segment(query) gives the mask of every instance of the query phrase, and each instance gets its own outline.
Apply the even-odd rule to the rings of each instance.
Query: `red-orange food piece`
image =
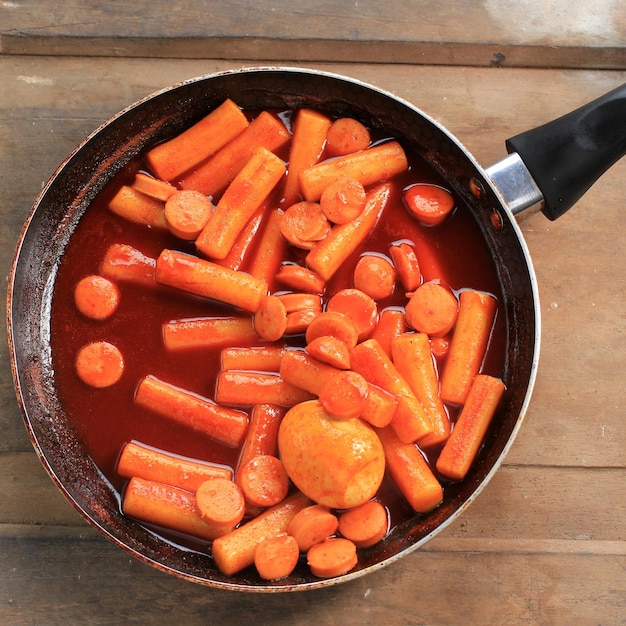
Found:
[[[328,310],[316,315],[309,325],[306,331],[306,340],[308,344],[312,343],[317,337],[331,336],[337,338],[342,342],[350,349],[357,345],[358,337],[358,331],[351,319],[342,312],[337,311],[333,312]]]
[[[425,224],[432,226],[440,224],[451,212],[455,205],[454,198],[450,192],[443,188],[437,185],[424,183],[418,183],[407,188],[404,192],[403,196],[405,204],[410,213]]]
[[[287,326],[287,313],[284,304],[277,296],[271,295],[266,295],[262,300],[259,308],[254,315],[253,320],[253,325],[255,330],[259,336],[267,341],[276,341],[282,337],[286,330]]]
[[[203,255],[213,259],[225,259],[230,252],[249,221],[263,205],[284,175],[286,169],[283,161],[268,149],[260,147],[252,155],[225,190],[195,242],[198,249]]]
[[[330,298],[327,303],[326,312],[332,312],[341,313],[351,320],[357,330],[359,341],[368,336],[374,329],[378,320],[378,309],[375,301],[369,295],[358,289],[348,288],[339,291]]]
[[[118,287],[110,280],[102,276],[93,274],[86,276],[77,283],[74,292],[74,298],[76,306],[83,315],[89,318],[99,320],[103,320],[109,317],[114,313],[118,306],[120,298],[120,293]]]
[[[277,296],[283,304],[287,313],[302,310],[311,310],[321,312],[322,310],[322,300],[320,296],[316,294],[292,292],[294,293],[288,293],[280,294]]]
[[[252,276],[264,280],[268,283],[272,282],[279,269],[287,249],[287,243],[280,232],[279,227],[282,214],[278,209],[270,210],[270,199],[256,211],[259,216],[265,222],[261,226],[259,232],[253,236],[254,245],[251,251],[251,259],[247,263],[249,272]]]
[[[414,248],[406,242],[402,242],[389,247],[389,252],[397,273],[398,277],[404,288],[407,292],[412,292],[420,286],[422,277],[418,260]]]
[[[279,453],[292,483],[315,502],[339,509],[350,508],[370,499],[376,494],[383,480],[385,469],[384,452],[376,434],[370,426],[360,419],[338,420],[330,416],[316,399],[292,407],[286,414],[279,427],[278,441]]]
[[[357,180],[353,178],[342,177],[333,182],[326,187],[322,193],[319,202],[320,209],[330,222],[337,224],[343,224],[351,221],[359,216],[365,207],[366,201],[366,194],[363,185]]]
[[[203,519],[197,509],[195,494],[184,489],[156,482],[133,477],[129,482],[123,493],[122,504],[122,510],[125,514],[145,522],[175,531],[198,537],[209,541],[230,532],[231,529],[218,525],[214,525]]]
[[[441,377],[441,396],[444,401],[461,405],[465,401],[474,377],[478,374],[485,354],[497,310],[497,300],[488,293],[472,290],[461,291],[458,317]]]
[[[301,191],[304,198],[311,201],[319,201],[325,188],[338,178],[344,177],[356,179],[365,187],[385,181],[408,169],[408,161],[401,145],[396,141],[391,141],[354,153],[326,160],[299,171],[299,179]]]
[[[323,280],[328,281],[344,264],[361,244],[366,240],[376,225],[390,197],[391,183],[383,183],[370,190],[367,195],[365,207],[359,216],[353,220],[344,224],[333,226],[326,237],[319,241],[306,256],[307,266],[318,274]]]
[[[306,347],[306,351],[312,356],[318,360],[338,368],[347,370],[350,366],[350,361],[349,350],[345,343],[333,336],[323,336],[314,338]]]
[[[298,248],[307,249],[311,249],[316,242],[324,238],[330,229],[330,223],[320,208],[319,203],[315,202],[302,201],[294,204],[287,208],[282,215],[279,225],[280,231],[284,238],[290,243]]]
[[[436,282],[429,282],[423,284],[413,292],[405,309],[406,320],[409,326],[422,333],[432,336],[444,336],[452,330],[457,320],[459,305],[457,299],[450,289]]]
[[[411,443],[403,443],[397,436],[390,426],[377,431],[384,450],[387,470],[406,500],[416,512],[425,513],[437,507],[443,501],[443,489],[434,474],[430,466],[417,446]]]
[[[239,174],[260,147],[272,152],[276,151],[289,140],[290,134],[281,120],[267,111],[262,111],[243,131],[238,133],[236,137],[224,145],[208,159],[187,172],[180,182],[181,189],[196,189],[208,196],[213,196],[224,190]]]
[[[172,234],[182,239],[192,241],[196,239],[206,224],[213,210],[213,203],[199,191],[189,189],[187,190],[178,190],[168,198],[165,204],[165,219]]]
[[[400,335],[406,331],[406,323],[405,314],[403,308],[387,308],[381,311],[378,322],[371,336],[371,338],[377,341],[388,356],[391,356],[391,342],[393,338]]]
[[[361,257],[355,266],[353,278],[355,288],[358,289],[375,300],[379,300],[388,297],[393,293],[396,280],[396,272],[392,264],[384,257],[372,254],[366,254]]]
[[[221,406],[209,399],[161,380],[149,374],[141,380],[136,390],[134,399],[136,404],[159,414],[175,423],[211,437],[227,445],[234,447],[239,446],[243,440],[248,424],[248,416],[244,412]]]
[[[359,417],[374,427],[381,428],[390,424],[393,419],[399,403],[397,397],[393,394],[372,383],[368,383],[368,394],[366,403]]]
[[[447,355],[450,345],[450,341],[449,337],[445,336],[439,336],[437,337],[432,337],[430,340],[432,354],[438,359],[442,359]]]
[[[218,374],[215,390],[215,399],[217,403],[239,406],[243,405],[252,406],[259,404],[273,404],[285,407],[290,407],[311,398],[310,394],[301,389],[288,383],[280,376],[274,373],[245,371],[223,371]]]
[[[124,371],[124,360],[120,351],[117,347],[106,341],[98,341],[89,344],[81,348],[76,358],[76,371],[80,379],[87,384],[96,388],[103,388],[111,386],[119,381]]]
[[[311,504],[311,501],[298,491],[280,503],[261,513],[261,514],[214,541],[212,548],[213,557],[217,566],[225,575],[230,576],[253,564],[256,547],[266,538],[273,537],[286,532],[289,524],[298,511]]]
[[[350,355],[352,369],[363,375],[367,381],[382,388],[395,396],[398,402],[391,425],[402,441],[406,443],[419,442],[433,432],[430,418],[404,378],[376,340],[369,339],[355,346]]]
[[[262,540],[255,549],[254,556],[254,564],[261,578],[265,580],[279,580],[284,578],[291,574],[296,567],[299,557],[299,552],[297,544],[294,538],[287,534],[283,533],[272,537],[268,537]]]
[[[264,507],[274,506],[283,500],[287,495],[289,487],[289,479],[280,459],[272,455],[261,454],[251,458],[237,470],[237,481],[247,502],[255,506]]]
[[[221,317],[196,318],[177,320],[171,320],[163,325],[162,330],[164,346],[169,350],[179,350],[205,348],[216,348],[229,345],[244,345],[258,340],[258,336],[249,317]]]
[[[371,500],[359,506],[344,512],[339,516],[338,530],[342,536],[354,542],[357,547],[363,548],[371,546],[382,540],[386,535],[389,530],[389,514],[385,506],[376,500]]]
[[[306,553],[312,546],[322,542],[336,532],[338,525],[338,519],[331,511],[329,507],[321,504],[314,504],[305,508],[298,512],[289,525],[287,531],[289,535],[293,536],[297,543],[300,552]]]
[[[336,120],[332,123],[328,129],[326,137],[326,148],[329,154],[333,156],[340,156],[367,149],[371,140],[369,131],[366,126],[356,119],[348,117],[344,117]]]
[[[283,407],[269,404],[258,404],[253,407],[250,416],[250,421],[240,453],[235,474],[236,483],[239,477],[239,469],[245,465],[249,460],[257,456],[264,455],[277,456],[278,452],[277,436],[280,423],[286,411]]]
[[[170,181],[202,162],[233,139],[248,127],[248,121],[242,110],[231,100],[227,99],[219,106],[195,124],[171,139],[152,148],[146,155],[147,161],[159,178]]]
[[[141,192],[137,189],[128,185],[122,185],[109,201],[109,209],[114,213],[130,221],[150,227],[166,229],[167,225],[165,220],[164,209],[164,203]]]
[[[138,172],[135,176],[132,186],[139,191],[151,197],[164,202],[177,191],[176,187],[167,182],[151,176],[142,172]]]
[[[245,503],[242,491],[233,481],[223,478],[214,478],[203,482],[196,491],[196,504],[201,517],[211,524],[225,527],[230,529],[237,525],[243,518],[245,513]]]
[[[306,333],[308,327],[318,314],[318,311],[309,309],[304,309],[287,313],[287,326],[285,331],[285,335],[294,335]]]
[[[347,539],[338,537],[331,537],[322,542],[311,547],[307,553],[307,561],[312,573],[319,578],[330,578],[340,576],[346,574],[356,566],[358,562],[358,557],[356,551],[356,545],[351,541]]]
[[[319,112],[309,109],[302,109],[297,112],[293,126],[293,133],[289,156],[289,165],[284,188],[284,200],[287,207],[301,198],[298,175],[301,170],[318,162],[323,152],[325,144],[327,131],[331,123],[330,119]]]
[[[278,371],[285,349],[284,345],[276,344],[256,346],[249,347],[245,346],[225,347],[220,354],[220,362],[222,370],[234,369],[237,370],[259,370],[271,372]]]
[[[216,478],[232,479],[233,473],[229,467],[189,458],[153,448],[137,442],[132,441],[125,444],[120,455],[116,468],[118,475],[127,478],[137,477],[152,481],[170,485],[193,492],[205,481]]]
[[[354,371],[344,371],[333,376],[323,387],[320,393],[319,400],[326,412],[333,417],[340,419],[350,419],[360,416],[366,405],[370,388],[364,377]]]
[[[156,259],[148,256],[130,245],[117,243],[110,246],[106,252],[100,266],[100,271],[103,276],[116,281],[125,282],[151,287],[155,287],[155,275]]]
[[[420,440],[420,448],[425,449],[440,445],[445,442],[450,433],[450,420],[439,393],[439,382],[427,334],[421,333],[406,333],[394,338],[391,343],[392,359],[399,373],[403,376],[418,399],[431,421],[432,432]]]
[[[290,264],[282,264],[276,275],[276,279],[285,286],[296,290],[314,294],[322,294],[325,287],[325,281],[320,276],[310,269],[298,265]]]
[[[174,250],[163,249],[157,260],[155,277],[157,282],[166,285],[194,294],[221,301],[254,313],[259,307],[262,299],[267,293],[267,283],[263,280],[255,278],[249,274],[223,267],[213,262]]]
[[[442,450],[436,464],[437,470],[446,477],[455,480],[462,480],[466,475],[475,459],[488,427],[493,418],[500,400],[506,387],[501,379],[479,373],[474,379],[465,403],[453,430]]]

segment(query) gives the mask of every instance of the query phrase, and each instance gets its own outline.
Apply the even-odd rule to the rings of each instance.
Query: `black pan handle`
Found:
[[[515,136],[505,141],[508,153],[516,152],[521,158],[544,197],[543,213],[553,221],[571,208],[599,177],[626,153],[626,83],[621,86],[576,110],[548,123]]]

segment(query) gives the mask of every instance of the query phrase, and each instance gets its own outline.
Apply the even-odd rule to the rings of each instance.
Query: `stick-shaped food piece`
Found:
[[[402,442],[390,426],[377,431],[385,453],[386,466],[397,487],[410,505],[416,512],[425,513],[433,509],[443,501],[443,489],[421,452],[416,445]]]
[[[310,393],[283,380],[281,376],[273,373],[245,371],[229,371],[220,372],[217,379],[215,396],[217,403],[239,406],[262,404],[273,404],[285,407],[291,407],[312,397]]]
[[[376,340],[369,339],[357,345],[350,353],[352,369],[360,374],[369,382],[382,388],[395,395],[398,401],[396,412],[391,423],[392,427],[400,439],[405,443],[419,442],[432,433],[432,424],[423,407],[404,378]]]
[[[253,313],[257,311],[268,290],[267,283],[244,272],[223,267],[215,263],[190,255],[173,250],[162,250],[157,260],[155,277],[157,282],[166,285],[180,289],[187,292],[220,301]]]
[[[484,358],[497,310],[497,301],[489,294],[473,290],[461,291],[458,316],[441,379],[441,396],[444,401],[460,405],[464,403],[474,378],[478,374]]]
[[[268,112],[264,110],[254,119],[246,129],[206,161],[184,176],[181,182],[182,189],[195,189],[208,196],[213,196],[224,189],[238,174],[258,148],[263,147],[270,151],[274,152],[287,142],[290,136],[286,127],[279,119]]]
[[[387,203],[392,187],[388,184],[381,184],[370,191],[367,195],[365,208],[357,218],[347,223],[334,226],[325,238],[320,241],[311,249],[306,258],[307,265],[321,277],[324,281],[328,281],[372,231]]]
[[[131,283],[151,287],[155,286],[155,276],[156,259],[146,255],[132,246],[125,244],[117,243],[111,245],[107,250],[100,265],[100,273],[104,276],[112,280]]]
[[[215,540],[212,547],[213,556],[218,567],[225,575],[231,576],[254,563],[254,556],[256,548],[264,539],[285,533],[291,521],[298,511],[311,504],[311,501],[298,491],[278,504],[265,511],[245,524]]]
[[[260,404],[253,407],[250,418],[249,426],[242,446],[235,473],[235,480],[237,481],[239,468],[246,464],[249,460],[257,456],[264,455],[277,456],[278,448],[277,439],[280,422],[286,411],[285,407],[269,404]]]
[[[140,382],[135,394],[135,401],[138,405],[153,411],[173,421],[212,438],[226,445],[233,447],[239,446],[245,435],[248,423],[248,415],[241,411],[221,406],[208,399],[160,380],[153,376],[146,376]]]
[[[251,317],[224,317],[212,318],[196,318],[168,321],[163,326],[163,339],[165,347],[169,350],[175,350],[222,347],[228,345],[245,345],[257,340],[257,335],[252,325]]]
[[[222,370],[252,370],[272,372],[278,372],[282,358],[285,352],[285,347],[278,344],[269,344],[267,345],[247,347],[234,345],[223,349],[221,353],[220,364]]]
[[[466,475],[477,454],[488,427],[492,420],[505,389],[504,383],[500,379],[487,375],[479,374],[475,378],[460,415],[450,436],[443,448],[436,463],[437,470],[446,477],[455,480],[462,480]]]
[[[371,338],[376,339],[387,355],[391,357],[391,342],[393,338],[400,335],[406,331],[407,327],[404,311],[400,308],[386,308],[381,311],[376,327],[372,333]]]
[[[199,460],[183,457],[150,447],[133,441],[126,444],[122,450],[117,465],[117,473],[121,476],[128,478],[137,477],[156,482],[167,484],[194,492],[204,481],[214,478],[221,478],[232,479],[233,473],[229,467],[205,462]]]
[[[257,237],[258,241],[249,264],[249,273],[253,276],[271,284],[279,270],[282,262],[286,254],[287,243],[281,233],[279,226],[282,213],[278,210],[272,210],[266,215],[265,223],[260,226],[261,229]]]
[[[125,514],[144,522],[211,541],[222,535],[230,532],[231,528],[212,524],[203,519],[197,509],[195,493],[180,488],[152,481],[148,481],[137,477],[133,477],[123,492],[122,509]]]
[[[391,178],[395,175],[405,171],[408,167],[408,162],[404,150],[398,142],[390,141],[365,150],[321,162],[309,168],[302,170],[299,175],[300,186],[305,199],[311,201],[319,201],[324,190],[338,178],[349,178],[356,179],[365,187]]]
[[[151,176],[143,172],[138,172],[135,176],[132,186],[139,191],[155,199],[165,202],[177,191],[176,187],[165,181]]]
[[[165,218],[164,203],[149,196],[128,185],[122,185],[109,202],[109,209],[115,214],[132,222],[155,228],[166,229],[167,225]]]
[[[393,339],[391,343],[393,363],[404,377],[427,413],[431,421],[433,432],[420,440],[420,447],[428,447],[438,445],[446,441],[450,433],[450,420],[439,394],[439,382],[434,363],[428,336],[422,333],[401,334]]]
[[[298,177],[300,171],[317,163],[323,153],[327,132],[331,122],[324,114],[308,109],[301,109],[296,116],[293,128],[293,134],[289,157],[289,166],[284,191],[284,202],[287,207],[301,199],[301,195]]]
[[[186,130],[169,140],[154,147],[147,153],[146,158],[151,168],[158,177],[164,180],[171,181],[192,168],[212,155],[246,129],[249,123],[244,113],[232,100],[228,99],[202,119]]]
[[[212,259],[222,259],[226,257],[246,224],[266,199],[284,175],[286,170],[284,163],[270,151],[262,147],[257,149],[249,160],[226,189],[195,243],[199,251]]]

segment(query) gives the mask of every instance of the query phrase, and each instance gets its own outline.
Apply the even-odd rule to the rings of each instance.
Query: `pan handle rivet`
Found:
[[[485,194],[484,188],[481,182],[477,178],[472,178],[469,182],[469,188],[471,193],[478,199],[482,198]]]
[[[491,213],[490,218],[491,223],[493,227],[497,230],[502,230],[504,224],[503,221],[502,216],[495,210],[494,209]]]

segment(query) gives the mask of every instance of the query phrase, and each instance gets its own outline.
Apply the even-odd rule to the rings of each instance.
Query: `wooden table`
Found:
[[[82,520],[49,480],[30,444],[14,395],[6,342],[0,349],[0,616],[2,624],[252,623],[329,624],[626,624],[626,381],[626,281],[624,209],[626,198],[626,159],[607,172],[573,210],[554,223],[537,214],[520,220],[538,275],[543,321],[542,357],[535,392],[523,427],[501,470],[465,514],[422,549],[383,570],[349,583],[313,592],[275,595],[244,595],[205,588],[155,571],[113,546]],[[244,65],[277,64],[303,65],[343,73],[397,93],[447,125],[485,166],[505,156],[504,139],[560,115],[626,81],[626,12],[620,0],[514,3],[492,0],[443,2],[303,2],[181,2],[86,3],[72,0],[37,4],[5,2],[0,5],[0,179],[0,261],[6,278],[19,231],[42,185],[73,147],[108,117],[140,97],[185,78]]]

